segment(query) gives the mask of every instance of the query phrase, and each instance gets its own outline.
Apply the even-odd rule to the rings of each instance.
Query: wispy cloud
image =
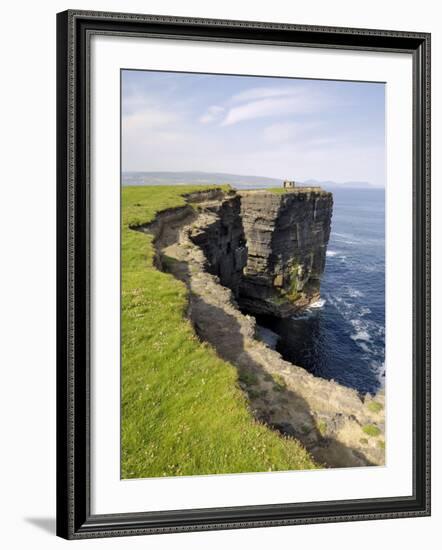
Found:
[[[138,96],[130,96],[123,101],[122,130],[122,154],[123,166],[131,166],[135,170],[140,169],[144,166],[148,165],[156,168],[158,162],[163,163],[171,154],[177,158],[181,155],[189,155],[183,147],[183,143],[190,147],[194,142],[194,134],[187,120],[186,114],[178,104],[168,105],[159,97],[145,97],[144,100]]]
[[[199,121],[204,124],[206,124],[219,120],[221,116],[224,112],[226,108],[216,105],[211,105],[207,110],[205,114],[200,117]]]
[[[259,99],[284,96],[289,96],[293,94],[293,88],[285,87],[268,87],[264,86],[262,87],[256,87],[245,90],[237,94],[234,94],[231,98],[231,102],[246,102]]]
[[[226,99],[224,106],[211,106],[199,121],[206,123],[217,123],[221,126],[230,126],[242,122],[262,118],[287,116],[297,114],[304,114],[321,111],[330,104],[330,99],[313,92],[306,87],[291,88],[287,87],[254,87],[235,94]]]
[[[123,115],[122,126],[123,134],[135,133],[139,131],[146,132],[153,130],[157,130],[177,123],[179,118],[172,110],[163,110],[158,107],[145,107],[131,114]]]
[[[123,83],[122,136],[123,170],[158,170],[175,171],[196,170],[258,175],[281,178],[290,175],[298,179],[351,180],[369,181],[376,185],[383,185],[385,172],[384,145],[384,87],[378,84],[228,76],[125,71]]]

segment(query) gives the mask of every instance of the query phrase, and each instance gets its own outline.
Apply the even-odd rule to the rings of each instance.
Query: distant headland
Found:
[[[281,183],[284,178],[273,178],[250,175],[242,175],[226,173],[195,171],[122,171],[122,182],[123,186],[132,185],[188,185],[229,184],[238,189],[265,189],[271,187],[280,187]],[[366,189],[379,190],[384,188],[362,181],[348,181],[344,182],[322,181],[312,179],[296,181],[301,185],[312,186],[319,186],[326,190],[343,189]]]

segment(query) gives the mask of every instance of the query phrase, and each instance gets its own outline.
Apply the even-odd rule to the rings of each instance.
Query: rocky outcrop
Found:
[[[283,194],[268,192],[241,192],[241,215],[248,252],[248,257],[240,287],[240,303],[242,307],[254,314],[267,314],[279,316],[288,316],[319,299],[320,291],[320,279],[325,266],[326,248],[329,240],[333,201],[332,194],[317,188],[296,188]]]
[[[206,270],[220,278],[221,284],[232,290],[242,309],[254,314],[267,314],[284,317],[292,314],[320,298],[320,280],[325,264],[326,247],[329,239],[333,203],[332,194],[317,188],[296,188],[282,194],[267,191],[231,192],[223,195],[204,193],[204,214],[206,218],[204,228],[194,231],[190,238],[204,251],[206,259]],[[188,200],[192,202],[196,198],[194,193]],[[197,210],[202,208],[196,205]]]
[[[235,194],[223,198],[222,200],[208,201],[204,203],[204,207],[195,207],[200,211],[202,224],[195,226],[191,233],[191,240],[204,251],[207,271],[218,276],[222,285],[228,287],[238,296],[244,269],[247,263],[247,248],[241,216],[241,198]]]
[[[385,464],[384,437],[384,398],[382,392],[376,396],[360,396],[357,391],[314,376],[302,368],[283,360],[279,354],[257,339],[255,319],[243,313],[237,305],[243,298],[243,280],[239,275],[246,259],[241,252],[244,237],[259,240],[257,217],[253,213],[243,226],[237,224],[237,214],[245,211],[236,194],[225,194],[217,198],[206,194],[202,202],[198,196],[192,196],[192,207],[182,207],[158,214],[155,222],[137,229],[154,233],[158,265],[185,283],[189,291],[188,315],[201,339],[212,345],[219,355],[238,369],[239,383],[248,396],[251,410],[257,420],[289,437],[295,437],[302,442],[319,463],[332,467],[363,466]],[[315,227],[325,246],[329,231],[326,219],[330,214],[330,198],[326,193],[314,208],[314,203],[322,196],[309,197],[306,211],[300,207],[299,212],[305,214],[305,227]],[[307,258],[307,238],[301,227],[295,241],[299,257],[311,271],[308,279],[302,278],[304,290],[309,279],[316,280],[323,268],[323,250],[318,250],[318,264]],[[294,235],[287,226],[295,222],[287,210],[288,204],[277,196],[272,204],[283,217],[280,227],[276,216],[275,229],[281,236],[277,241],[282,247],[282,235]],[[290,264],[287,251],[280,250],[266,265],[278,265],[280,273]],[[233,267],[232,274],[228,273],[228,266]],[[250,212],[259,212],[256,205]],[[232,285],[222,284],[223,279]]]

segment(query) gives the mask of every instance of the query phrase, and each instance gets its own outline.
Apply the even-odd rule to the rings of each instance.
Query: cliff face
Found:
[[[218,276],[222,285],[231,289],[236,297],[238,296],[243,272],[247,262],[247,249],[241,215],[241,198],[235,194],[222,200],[210,200],[205,202],[202,214],[202,224],[195,226],[192,232],[192,241],[203,250],[206,258],[207,270],[212,274]]]
[[[221,284],[230,288],[242,308],[253,314],[269,314],[279,316],[287,316],[317,300],[320,294],[320,278],[324,269],[326,248],[329,239],[333,200],[332,195],[317,188],[299,188],[282,194],[265,191],[255,191],[235,193],[204,203],[205,223],[193,231],[192,241],[204,251],[208,272],[219,277]]]
[[[329,240],[333,201],[332,194],[317,188],[298,188],[282,194],[267,192],[241,192],[241,215],[248,252],[248,257],[241,283],[240,300],[242,307],[255,314],[270,314],[280,316],[287,316],[317,300],[320,294],[320,279],[325,266],[326,248]]]

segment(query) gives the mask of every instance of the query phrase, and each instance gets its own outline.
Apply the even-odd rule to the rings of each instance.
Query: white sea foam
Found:
[[[360,291],[351,287],[348,288],[348,293],[350,297],[355,298],[363,297],[364,296],[363,292]]]
[[[343,233],[334,233],[333,236],[337,241],[342,242],[345,244],[356,244],[363,241],[361,241],[361,240],[352,235],[347,234]]]
[[[358,345],[365,353],[370,354],[371,352],[371,351],[365,342],[358,341],[357,343]]]
[[[363,292],[355,288],[349,284],[336,287],[332,292],[327,292],[323,295],[332,308],[334,308],[348,325],[348,336],[358,347],[361,351],[361,359],[367,362],[367,367],[371,370],[381,386],[383,386],[385,374],[384,357],[384,347],[383,343],[384,327],[373,319],[371,319],[371,312],[370,308],[362,304],[365,300]],[[313,309],[309,314],[314,315]]]
[[[365,237],[358,236],[353,234],[345,233],[334,232],[332,235],[336,240],[342,242],[346,244],[362,244],[360,243],[369,244],[383,244],[383,239],[380,238],[364,236]]]
[[[309,308],[310,309],[317,309],[321,308],[325,305],[326,301],[325,299],[320,299],[310,305]]]
[[[359,318],[355,318],[357,319],[350,319],[350,324],[352,325],[356,332],[353,339],[357,340],[361,340],[370,341],[370,336],[368,330],[368,323],[361,319]]]
[[[326,255],[328,257],[333,257],[337,255],[338,253],[337,251],[331,250],[327,250]]]
[[[302,313],[292,316],[292,319],[296,321],[307,319],[313,316],[316,310],[320,309],[326,304],[327,300],[325,299],[320,299],[308,306]]]
[[[385,377],[386,371],[384,362],[376,361],[371,361],[370,364],[370,368],[374,371],[379,382],[381,388],[385,387]]]
[[[372,339],[371,338],[369,334],[366,330],[360,330],[354,334],[351,335],[351,338],[355,341],[363,341],[368,342]]]
[[[363,317],[371,311],[366,307],[361,307],[357,305],[352,301],[347,300],[341,296],[327,295],[329,301],[339,312],[346,321],[350,324],[353,329],[349,336],[363,351],[369,357],[377,356],[384,353],[375,343],[376,339],[383,336],[384,331],[384,327],[373,321]],[[348,296],[348,288],[346,294]]]
[[[361,270],[366,273],[371,273],[379,271],[380,269],[378,266],[374,265],[364,265],[360,267]]]

